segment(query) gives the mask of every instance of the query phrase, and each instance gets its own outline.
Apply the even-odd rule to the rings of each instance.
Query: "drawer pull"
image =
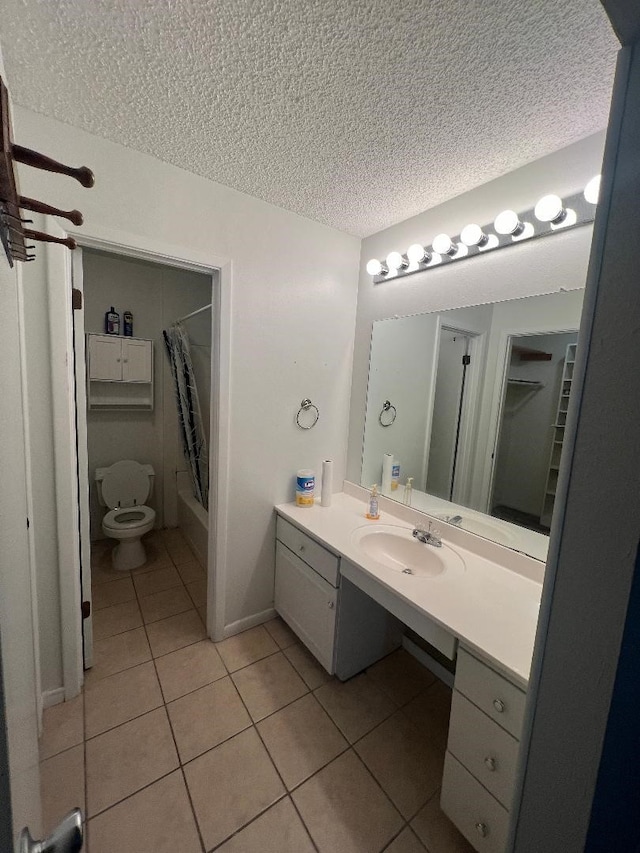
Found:
[[[335,604],[333,601],[329,601],[328,604],[329,609],[333,609],[335,608]]]
[[[488,829],[487,825],[483,822],[478,822],[474,825],[479,835],[484,838],[488,835]]]
[[[500,699],[494,699],[493,702],[493,706],[496,711],[502,714],[505,710],[505,703]]]
[[[488,756],[484,760],[485,765],[489,771],[494,772],[496,769],[496,763],[495,758]]]
[[[300,544],[299,546],[299,550],[300,552],[304,552],[305,548],[303,544]]]

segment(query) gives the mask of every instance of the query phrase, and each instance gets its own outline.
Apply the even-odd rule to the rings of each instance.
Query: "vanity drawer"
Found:
[[[338,587],[339,557],[331,552],[284,519],[278,515],[277,520],[276,537],[317,572],[334,587]]]
[[[455,687],[485,713],[519,740],[523,721],[526,696],[524,692],[486,665],[471,655],[460,647],[456,666]]]
[[[519,742],[511,735],[494,722],[456,690],[454,689],[449,730],[448,749],[464,766],[479,781],[509,810],[511,804],[519,746]]]
[[[447,751],[445,759],[441,799],[442,809],[479,853],[505,853],[509,824],[509,815],[500,803]]]

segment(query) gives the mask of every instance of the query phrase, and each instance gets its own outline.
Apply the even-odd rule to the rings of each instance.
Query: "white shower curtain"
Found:
[[[181,323],[177,322],[163,332],[164,339],[173,375],[176,392],[176,399],[184,453],[189,469],[194,495],[204,508],[208,510],[208,458],[206,442],[187,332]]]

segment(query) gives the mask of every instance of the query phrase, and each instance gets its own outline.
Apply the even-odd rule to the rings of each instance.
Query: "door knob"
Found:
[[[75,809],[64,817],[60,823],[47,839],[41,841],[33,840],[27,827],[22,830],[19,840],[19,853],[77,853],[81,851],[83,842],[82,815],[80,809]]]

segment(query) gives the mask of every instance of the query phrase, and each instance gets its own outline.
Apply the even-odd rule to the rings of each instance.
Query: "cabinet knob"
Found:
[[[500,713],[504,712],[505,708],[505,703],[500,699],[494,699],[493,702],[493,706],[496,711]]]
[[[483,822],[478,822],[474,825],[479,835],[484,838],[488,835],[488,829],[487,825]]]
[[[329,609],[333,609],[335,608],[335,604],[333,601],[329,601],[328,604]]]
[[[124,358],[126,359],[123,359],[124,363],[128,363],[128,358]]]
[[[485,765],[489,771],[494,772],[496,769],[496,763],[495,758],[488,756],[484,760]]]
[[[299,546],[299,550],[300,552],[304,552],[305,548],[306,547],[302,544],[300,545]]]

